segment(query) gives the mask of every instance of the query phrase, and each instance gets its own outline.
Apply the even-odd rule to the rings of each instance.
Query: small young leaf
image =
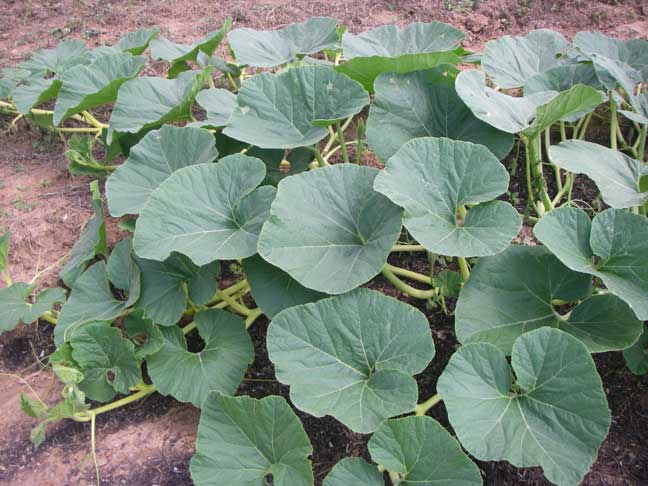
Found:
[[[382,474],[378,470],[376,466],[369,464],[359,457],[345,458],[336,464],[324,480],[323,486],[347,486],[351,485],[358,486],[384,486]]]
[[[64,290],[60,288],[53,288],[45,289],[36,296],[33,303],[28,300],[35,287],[24,283],[15,283],[9,287],[0,289],[0,334],[14,329],[17,324],[22,323],[29,324],[35,321],[43,314],[47,311],[51,310],[54,304],[64,302],[66,295]]]
[[[143,359],[159,351],[164,344],[164,339],[160,330],[152,321],[143,317],[141,312],[133,312],[124,318],[124,327],[129,337],[135,345],[135,353],[138,359]]]
[[[299,419],[281,396],[271,396],[258,400],[248,397],[228,397],[215,392],[208,396],[203,405],[196,444],[196,453],[191,461],[190,469],[192,478],[197,486],[213,486],[217,484],[238,485],[263,485],[266,476],[272,475],[274,486],[313,486],[313,474],[308,456],[314,451]]]
[[[644,326],[643,332],[639,339],[630,347],[624,350],[623,355],[629,369],[636,375],[642,375],[648,373],[648,333]]]

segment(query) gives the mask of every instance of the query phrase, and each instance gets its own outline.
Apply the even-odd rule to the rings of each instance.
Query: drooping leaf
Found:
[[[564,56],[571,44],[559,33],[548,29],[540,29],[529,32],[526,36],[503,36],[486,44],[481,64],[485,73],[492,79],[497,86],[505,89],[522,87],[531,78],[566,62]]]
[[[230,91],[224,89],[214,88],[201,91],[196,95],[196,102],[206,111],[207,117],[204,121],[191,122],[188,126],[199,127],[219,128],[227,125],[230,116],[236,106],[236,95]]]
[[[308,456],[312,453],[312,446],[299,419],[281,396],[271,396],[258,400],[246,396],[238,397],[228,397],[215,392],[208,396],[203,405],[196,444],[196,453],[192,458],[190,468],[192,479],[197,486],[238,485],[264,485],[266,475],[272,475],[274,486],[313,486],[313,474]]]
[[[404,208],[403,224],[415,239],[431,252],[451,256],[483,256],[495,254],[504,250],[518,233],[522,222],[515,208],[507,202],[492,200],[507,191],[509,179],[507,170],[486,147],[468,142],[426,137],[409,141],[389,160],[385,168],[376,177],[373,188]],[[463,220],[457,218],[458,209],[468,204],[478,204],[469,210]]]
[[[244,258],[257,253],[257,242],[262,225],[267,218],[276,190],[270,186],[257,187],[265,177],[265,165],[259,159],[239,154],[223,158],[216,164],[199,164],[177,170],[152,193],[141,212],[136,225],[134,244],[136,253],[143,258],[163,261],[174,251],[184,254],[198,265],[204,265],[218,259]]]
[[[345,32],[342,39],[345,62],[335,68],[361,83],[369,92],[373,91],[374,80],[381,74],[389,72],[401,74],[430,68],[442,64],[458,64],[462,61],[459,56],[451,51],[457,49],[464,35],[461,31],[447,24],[438,22],[422,23],[414,22],[401,29],[394,25],[385,25],[358,35]]]
[[[587,56],[591,56],[597,54],[615,60],[621,61],[642,72],[644,81],[648,80],[648,41],[641,39],[620,40],[605,35],[599,32],[589,32],[578,32],[574,38],[573,42],[576,47]]]
[[[68,149],[64,154],[68,161],[68,170],[72,176],[87,175],[99,177],[103,177],[110,173],[111,168],[96,160],[93,152],[96,139],[92,136],[80,136],[76,134],[72,134],[67,140]]]
[[[268,317],[272,318],[284,309],[298,305],[317,301],[329,295],[309,289],[294,280],[291,276],[280,269],[262,259],[258,254],[243,261],[243,270],[250,284],[252,296],[257,304]]]
[[[626,208],[643,205],[648,199],[648,191],[642,191],[640,187],[640,179],[648,174],[648,170],[643,163],[619,151],[610,149],[601,145],[579,140],[570,140],[550,147],[549,154],[551,161],[560,167],[575,173],[584,173],[596,183],[605,202],[613,208]]]
[[[187,306],[187,295],[194,304],[199,306],[204,305],[213,297],[218,289],[216,279],[220,272],[220,265],[217,261],[201,267],[196,266],[190,259],[183,255],[177,253],[173,253],[163,262],[138,258],[136,260],[141,271],[142,287],[140,298],[135,307],[144,310],[145,317],[163,326],[172,326],[179,321]]]
[[[106,265],[106,273],[109,281],[115,288],[127,292],[135,290],[139,293],[141,288],[140,281],[140,270],[132,256],[132,237],[127,237],[119,241],[112,250]]]
[[[350,485],[359,486],[384,486],[382,474],[378,471],[377,467],[369,464],[359,457],[345,458],[338,462],[324,479],[323,486],[346,486]]]
[[[42,49],[33,54],[30,59],[22,63],[19,67],[41,77],[47,74],[59,74],[72,67],[81,64],[89,64],[91,60],[90,54],[83,41],[74,39],[67,39],[61,41],[55,48],[49,49]]]
[[[457,441],[436,421],[429,417],[410,416],[405,418],[388,420],[382,423],[369,441],[368,447],[373,460],[391,472],[398,473],[402,480],[398,484],[404,486],[482,486],[482,479],[479,469],[466,455]]]
[[[451,66],[441,66],[433,69],[406,74],[387,73],[379,76],[374,83],[376,94],[374,102],[371,106],[367,123],[367,140],[369,145],[379,158],[386,161],[405,143],[414,138],[421,137],[445,137],[455,140],[462,140],[485,145],[500,159],[504,158],[511,149],[513,141],[510,134],[499,131],[488,124],[476,118],[456,93],[454,85],[458,70]]]
[[[131,214],[138,214],[153,191],[172,174],[180,168],[198,164],[206,164],[214,161],[218,155],[213,135],[201,128],[165,126],[147,133],[141,141],[131,149],[128,159],[109,177],[106,186],[106,192],[110,214],[115,217]]]
[[[25,115],[29,113],[32,109],[52,99],[57,97],[62,84],[61,80],[57,78],[41,79],[31,80],[26,83],[19,86],[13,90],[12,95],[13,102],[19,112]]]
[[[202,88],[209,73],[208,69],[203,71],[182,73],[175,79],[167,79],[146,76],[138,77],[127,81],[121,86],[112,112],[108,134],[108,144],[113,143],[113,139],[121,134],[135,134],[159,127],[165,123],[173,121],[183,121],[191,119],[191,109],[197,92]]]
[[[223,133],[232,138],[249,143],[262,148],[291,148],[315,144],[328,134],[326,127],[336,121],[358,113],[369,103],[369,97],[366,91],[356,82],[330,68],[319,66],[305,66],[286,70],[277,74],[265,73],[254,76],[243,83],[237,97],[237,106],[231,114],[228,124]]]
[[[137,280],[132,282],[126,300],[119,300],[111,293],[105,262],[98,262],[87,269],[75,282],[72,287],[72,291],[67,302],[63,307],[60,314],[54,331],[55,343],[59,346],[70,339],[77,331],[89,323],[96,321],[104,322],[111,321],[119,316],[123,310],[135,303],[139,296],[139,275],[135,275]]]
[[[128,394],[129,388],[138,384],[142,380],[140,366],[134,351],[134,345],[129,341],[123,338],[120,330],[105,323],[98,322],[87,325],[75,332],[70,341],[73,349],[72,356],[81,368],[84,378],[79,387],[89,398],[102,402],[110,401],[117,393]]]
[[[374,431],[386,418],[412,411],[415,407],[418,393],[413,375],[422,371],[434,356],[434,348],[427,319],[416,309],[378,292],[366,289],[357,289],[350,293],[286,309],[275,316],[268,330],[267,344],[269,356],[275,365],[276,379],[290,386],[291,400],[296,407],[316,417],[331,415],[356,432],[367,433]]]
[[[8,287],[0,289],[0,334],[13,329],[21,322],[27,324],[34,322],[45,312],[51,310],[54,304],[64,302],[66,297],[64,289],[58,288],[52,288],[46,289],[39,293],[34,299],[32,304],[29,298],[35,287],[24,283],[15,283]]]
[[[519,467],[541,465],[548,480],[562,486],[575,486],[579,484],[596,458],[598,449],[610,426],[610,414],[601,382],[590,354],[580,341],[557,329],[542,328],[520,336],[513,346],[511,366],[507,363],[505,355],[494,346],[485,343],[465,344],[453,355],[438,382],[437,388],[443,398],[451,424],[462,444],[471,455],[483,461],[506,460]]]
[[[204,38],[197,41],[190,45],[177,44],[161,36],[157,37],[150,42],[151,53],[152,59],[163,59],[171,63],[168,73],[168,78],[176,78],[182,72],[191,69],[187,61],[195,61],[200,53],[210,56],[220,44],[232,25],[232,18],[228,17],[225,21],[221,28],[208,34]]]
[[[209,392],[216,391],[229,395],[234,394],[244,375],[247,368],[254,358],[254,352],[251,340],[246,330],[243,319],[227,311],[216,309],[211,309],[197,314],[194,319],[199,333],[206,345],[197,354],[189,351],[182,331],[177,327],[160,328],[164,338],[164,343],[161,349],[147,359],[149,373],[153,382],[161,394],[170,395],[182,402],[189,402],[198,407],[202,405]]]
[[[601,85],[596,75],[596,72],[591,64],[581,63],[579,64],[561,65],[547,70],[528,79],[524,85],[524,93],[526,96],[546,91],[553,91],[560,92],[568,90],[578,84],[590,86],[597,89],[601,89]]]
[[[82,231],[78,241],[72,249],[68,260],[60,272],[61,279],[69,286],[72,287],[77,278],[81,275],[91,260],[98,255],[107,253],[105,224],[103,213],[103,205],[97,181],[93,181],[90,185],[94,215],[87,222]]]
[[[565,207],[556,209],[547,214],[534,228],[534,235],[557,256],[565,265],[573,270],[593,275],[600,278],[612,293],[627,302],[640,320],[648,320],[648,245],[648,222],[644,217],[616,209],[608,209],[595,216],[592,221],[582,209]]]
[[[141,312],[133,312],[124,318],[124,327],[130,339],[135,345],[135,354],[138,359],[143,359],[159,351],[163,346],[165,341],[159,328],[150,320],[143,317],[143,313]]]
[[[159,27],[153,27],[151,28],[143,28],[136,31],[130,32],[123,36],[116,45],[121,51],[128,52],[135,56],[140,55],[145,51],[151,41],[159,35]]]
[[[581,340],[591,352],[599,352],[624,349],[636,341],[641,331],[641,324],[626,303],[611,294],[591,296],[591,278],[587,275],[570,270],[545,248],[538,246],[513,246],[500,254],[492,257],[480,259],[463,288],[457,302],[455,328],[458,340],[463,343],[472,342],[485,342],[495,345],[504,353],[510,354],[514,342],[520,335],[541,327],[554,327],[569,333]],[[574,303],[581,301],[568,315],[562,315],[552,301]]]
[[[529,127],[536,115],[536,111],[538,107],[548,102],[558,94],[552,91],[536,93],[531,95],[517,98],[504,94],[486,86],[485,81],[485,76],[482,72],[475,70],[469,70],[459,74],[456,81],[456,89],[459,96],[470,109],[476,117],[498,129],[510,133],[517,133]]]
[[[9,98],[16,87],[22,82],[32,76],[31,71],[25,69],[6,67],[1,70],[2,74],[2,78],[0,78],[0,100]]]
[[[330,294],[344,293],[368,281],[381,270],[392,247],[400,234],[402,210],[383,195],[373,190],[374,179],[379,171],[375,169],[351,164],[340,164],[286,178],[280,182],[276,198],[272,205],[270,217],[263,227],[258,244],[259,254],[267,261],[283,270],[305,287]],[[310,208],[308,217],[304,217],[303,208]]]
[[[624,350],[623,355],[628,367],[634,374],[641,375],[648,373],[648,333],[644,327],[643,332],[639,339],[630,347]]]
[[[291,24],[281,29],[264,31],[245,28],[234,29],[228,36],[228,40],[238,62],[245,65],[268,68],[287,63],[303,55],[313,54],[328,48],[334,48],[338,42],[337,20],[329,17],[313,17],[305,22]]]
[[[66,71],[61,78],[62,85],[58,94],[57,102],[54,109],[53,121],[55,125],[77,113],[102,105],[114,102],[118,92],[123,83],[139,74],[146,63],[146,58],[142,56],[133,56],[129,54],[116,54],[112,55],[101,56],[89,65],[78,65]]]

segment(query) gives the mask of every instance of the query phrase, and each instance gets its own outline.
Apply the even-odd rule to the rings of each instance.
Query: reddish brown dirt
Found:
[[[490,39],[506,34],[520,34],[536,28],[549,27],[571,36],[579,30],[598,30],[621,37],[648,37],[648,4],[641,0],[480,0],[313,1],[309,0],[221,0],[217,2],[166,0],[147,1],[137,0],[0,0],[0,67],[17,64],[37,48],[54,46],[61,38],[83,38],[91,47],[116,41],[126,31],[156,25],[172,40],[189,43],[216,28],[229,15],[240,26],[263,28],[277,27],[317,15],[335,16],[355,32],[386,23],[439,20],[449,22],[467,32],[466,46],[478,49]],[[70,250],[91,211],[87,179],[68,176],[62,142],[22,123],[14,135],[0,134],[0,225],[12,231],[10,275],[17,281],[24,281],[58,261]],[[156,394],[145,401],[99,417],[97,424],[97,452],[102,485],[177,486],[192,484],[188,472],[199,411]],[[0,374],[3,404],[0,420],[0,483],[19,486],[44,485],[95,485],[88,425],[66,422],[48,428],[48,440],[36,451],[29,444],[29,430],[35,424],[19,410],[19,393],[27,388],[16,377]],[[642,486],[648,484],[648,378],[637,378],[627,371],[619,352],[596,356],[613,415],[612,427],[595,464],[583,484],[587,486]],[[51,328],[44,323],[11,331],[0,338],[0,372],[22,376],[48,404],[58,399],[59,387],[49,373],[38,369],[38,362],[52,351]],[[313,458],[318,486],[329,469],[343,456],[366,455],[366,437],[354,434],[331,418],[316,419],[300,413],[315,449]],[[440,312],[413,301],[429,317],[437,348],[436,360],[418,378],[422,397],[434,393],[434,383],[457,345],[450,320]],[[239,391],[257,397],[275,393],[287,396],[287,389],[274,381],[274,373],[263,344],[267,323],[261,321],[252,332],[258,355]],[[505,463],[479,463],[487,486],[548,486],[539,468],[517,469]],[[398,263],[423,272],[427,263],[409,255]],[[109,239],[114,242],[120,238],[115,221],[108,219]],[[444,408],[442,404],[431,411],[433,416],[448,426]],[[42,281],[45,286],[56,282],[57,269],[55,265]],[[394,295],[394,290],[378,279],[369,285]],[[511,189],[524,197],[524,185],[513,177]],[[532,243],[532,233],[526,226],[519,236],[521,242]],[[0,131],[7,128],[9,120],[0,118]]]

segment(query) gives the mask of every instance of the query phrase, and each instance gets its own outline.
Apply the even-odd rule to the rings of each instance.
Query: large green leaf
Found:
[[[133,56],[126,53],[102,56],[89,65],[78,65],[66,71],[61,78],[62,83],[54,110],[53,121],[54,125],[58,125],[62,121],[77,113],[115,101],[119,89],[124,82],[137,76],[143,68],[147,59],[142,56]]]
[[[33,54],[30,59],[22,63],[19,67],[38,75],[42,76],[48,73],[59,74],[72,67],[81,64],[89,64],[91,61],[91,56],[83,41],[74,39],[67,39],[61,41],[54,49],[42,49]]]
[[[191,461],[190,470],[195,486],[246,485],[263,486],[267,476],[272,475],[274,486],[313,486],[313,474],[308,456],[314,452],[301,422],[284,399],[278,396],[271,396],[258,400],[246,396],[238,397],[228,397],[215,392],[208,396],[203,405],[196,443],[196,452]]]
[[[547,70],[528,79],[524,85],[524,95],[529,95],[545,91],[553,91],[560,92],[568,90],[578,84],[590,86],[599,89],[601,85],[597,77],[596,72],[591,64],[583,63],[578,64],[561,65]]]
[[[213,162],[218,155],[213,134],[199,128],[164,125],[158,130],[151,131],[136,145],[132,148],[125,163],[112,173],[106,184],[106,194],[111,215],[115,217],[139,213],[152,192],[174,172],[181,168],[193,165]]]
[[[271,207],[270,217],[263,227],[258,244],[259,254],[267,261],[283,270],[305,287],[330,294],[344,293],[368,281],[381,270],[393,245],[400,234],[402,210],[383,195],[373,190],[373,182],[379,170],[350,164],[339,164],[286,178],[280,182],[276,198]],[[305,217],[304,208],[309,208],[309,214]]]
[[[54,331],[55,341],[58,347],[69,340],[77,331],[90,322],[99,321],[111,321],[118,317],[125,309],[136,302],[140,294],[139,274],[134,274],[126,300],[119,300],[113,294],[110,288],[106,266],[105,262],[98,262],[87,269],[74,283],[69,299],[62,309]]]
[[[6,67],[1,70],[2,74],[2,78],[0,78],[0,100],[8,98],[19,84],[33,75],[29,70],[17,68]]]
[[[291,24],[283,28],[275,30],[262,31],[246,28],[235,29],[228,36],[228,40],[238,62],[245,65],[270,68],[289,62],[302,55],[313,54],[328,48],[334,48],[338,42],[337,19],[325,17],[313,17],[305,22]]]
[[[161,36],[154,39],[150,42],[151,55],[153,59],[163,59],[171,63],[168,73],[168,78],[175,78],[182,72],[191,69],[187,61],[195,61],[200,53],[211,56],[223,39],[231,27],[232,23],[232,19],[228,17],[221,28],[208,34],[203,38],[190,45],[177,44]]]
[[[264,148],[291,148],[315,144],[328,134],[326,127],[336,121],[358,113],[369,103],[369,97],[366,91],[356,82],[330,68],[319,66],[305,66],[286,70],[277,74],[265,73],[254,76],[243,83],[237,97],[237,106],[234,110],[224,131],[224,135]]]
[[[547,28],[529,32],[526,36],[505,36],[491,41],[486,44],[481,64],[485,73],[493,80],[496,85],[504,89],[522,87],[531,78],[561,64],[565,63],[564,56],[571,44],[560,34]]]
[[[144,28],[128,33],[121,38],[115,46],[121,51],[128,52],[134,55],[140,55],[145,51],[151,41],[159,35],[159,27],[153,27],[151,28]]]
[[[102,322],[96,322],[87,325],[75,332],[70,340],[73,349],[72,354],[73,359],[79,366],[83,374],[83,380],[78,386],[89,398],[102,402],[106,402],[112,399],[117,393],[128,394],[130,388],[138,384],[142,379],[140,365],[135,355],[135,347],[131,342],[123,338],[120,330]]]
[[[149,374],[158,391],[164,395],[170,395],[182,402],[189,402],[200,408],[206,396],[213,390],[230,395],[234,394],[244,375],[247,368],[254,360],[254,350],[243,319],[227,311],[216,309],[211,309],[197,314],[194,321],[205,346],[201,351],[194,353],[189,351],[182,331],[177,327],[169,327],[161,329],[165,341],[161,349],[147,359]]]
[[[230,116],[236,106],[236,95],[229,90],[216,88],[200,91],[196,97],[196,101],[206,112],[207,116],[206,120],[193,122],[187,126],[218,128],[226,126]]]
[[[76,280],[86,268],[89,262],[98,255],[107,253],[105,224],[103,212],[103,205],[97,181],[93,181],[90,185],[92,199],[93,215],[86,223],[77,242],[70,252],[70,257],[60,272],[61,279],[71,288]]]
[[[323,482],[323,486],[347,486],[351,485],[358,486],[384,486],[383,475],[378,471],[377,467],[369,464],[359,457],[353,457],[343,459],[334,466]]]
[[[622,40],[609,37],[599,32],[578,32],[574,38],[574,46],[586,55],[591,56],[595,54],[626,63],[635,69],[641,71],[643,76],[644,81],[648,81],[648,41],[641,39]]]
[[[549,154],[551,161],[560,167],[575,173],[584,173],[596,183],[605,202],[613,208],[626,208],[643,205],[648,199],[648,192],[640,189],[640,179],[648,175],[648,170],[643,163],[620,152],[597,144],[579,140],[570,140],[550,147]]]
[[[402,29],[394,25],[385,25],[358,35],[345,32],[343,36],[343,49],[345,62],[336,68],[340,72],[344,73],[363,84],[368,91],[373,91],[374,79],[385,72],[404,73],[426,69],[442,64],[458,64],[462,61],[457,54],[451,52],[459,47],[459,42],[464,38],[464,34],[450,25],[438,22],[426,23],[415,22]]]
[[[560,330],[543,328],[522,335],[514,344],[510,367],[503,352],[490,344],[480,343],[464,345],[453,355],[438,382],[437,388],[443,398],[451,424],[462,444],[470,454],[482,461],[506,460],[519,467],[540,465],[549,480],[561,486],[575,486],[579,484],[596,458],[598,449],[610,426],[610,414],[601,382],[590,354],[582,343]]]
[[[14,329],[20,322],[28,324],[34,322],[45,312],[51,310],[54,304],[64,302],[66,297],[64,289],[58,288],[52,288],[46,289],[39,293],[31,302],[29,298],[35,287],[24,283],[15,283],[8,287],[0,289],[0,335],[5,332]]]
[[[389,160],[385,168],[376,177],[373,188],[404,208],[403,224],[414,238],[431,252],[454,256],[483,256],[495,254],[504,250],[520,230],[522,221],[515,208],[507,202],[492,200],[507,191],[509,179],[507,170],[486,147],[468,142],[456,141],[445,138],[427,138],[410,140]],[[466,213],[465,219],[457,218],[458,209],[468,204],[477,204]]]
[[[276,190],[270,186],[257,187],[265,178],[265,165],[259,159],[239,154],[223,158],[216,164],[199,164],[177,170],[151,194],[137,221],[134,240],[135,251],[142,258],[164,261],[173,251],[185,254],[198,265],[204,265],[218,259],[244,258],[257,253],[257,241],[263,224],[267,218]]]
[[[190,259],[183,255],[174,252],[164,262],[135,258],[141,272],[141,295],[135,307],[143,310],[145,317],[160,325],[169,326],[176,324],[182,316],[187,306],[187,296],[196,305],[201,306],[206,304],[215,294],[218,289],[216,279],[220,272],[220,265],[217,261],[201,267],[196,266]]]
[[[630,347],[624,350],[623,355],[629,369],[635,374],[640,375],[648,373],[648,333],[644,327],[643,332],[639,339]]]
[[[290,385],[290,397],[296,407],[316,417],[331,415],[356,432],[366,433],[373,432],[385,418],[412,411],[415,407],[418,394],[413,375],[422,371],[434,357],[434,348],[427,319],[417,309],[378,292],[366,289],[357,289],[350,293],[286,309],[274,317],[268,331],[267,344],[269,356],[275,365],[277,380]]]
[[[12,100],[18,111],[23,114],[28,114],[32,108],[36,107],[52,99],[56,98],[60,90],[62,84],[59,78],[42,79],[30,80],[14,89],[12,93]]]
[[[498,129],[510,133],[517,133],[528,128],[535,117],[537,108],[550,100],[558,94],[552,91],[536,93],[531,95],[517,98],[497,91],[485,85],[485,76],[482,72],[475,70],[469,70],[459,74],[456,81],[456,89],[459,96],[470,109],[476,117]]]
[[[558,208],[547,214],[534,228],[535,236],[557,256],[565,265],[573,270],[593,275],[600,278],[610,291],[628,303],[639,319],[648,320],[648,234],[648,220],[641,216],[617,209],[608,209],[595,216],[592,222],[583,210],[575,208]]]
[[[511,135],[500,131],[475,117],[470,110],[457,95],[454,85],[458,70],[448,65],[429,70],[405,74],[385,73],[376,79],[374,86],[376,93],[367,122],[367,140],[369,145],[379,158],[386,161],[406,142],[416,137],[446,137],[451,139],[468,141],[485,145],[500,159],[504,158],[510,151],[513,141]]]
[[[369,440],[368,447],[373,460],[391,472],[396,473],[403,479],[398,484],[404,486],[482,486],[482,479],[479,469],[466,455],[457,441],[436,421],[429,417],[410,416],[402,419],[394,419],[383,422]]]
[[[327,296],[327,294],[315,291],[304,287],[285,272],[262,259],[258,254],[243,261],[243,269],[251,287],[251,292],[256,303],[267,316],[272,318],[278,313],[287,308],[319,300]]]
[[[480,259],[462,290],[457,303],[455,324],[457,337],[460,342],[485,342],[495,345],[506,354],[510,354],[513,344],[518,337],[526,332],[545,326],[558,328],[573,335],[582,341],[592,353],[623,349],[635,342],[641,332],[642,325],[625,302],[611,294],[590,296],[592,288],[589,275],[571,271],[545,248],[538,246],[513,246],[497,256]],[[576,302],[583,301],[566,315],[561,315],[552,301]]]
[[[182,73],[175,79],[166,79],[155,77],[143,76],[126,81],[120,88],[110,119],[110,127],[108,135],[108,144],[113,143],[113,139],[119,135],[114,132],[136,134],[141,131],[146,131],[159,127],[166,122],[191,120],[191,110],[196,94],[202,87],[209,74],[209,69],[199,72],[190,72]]]

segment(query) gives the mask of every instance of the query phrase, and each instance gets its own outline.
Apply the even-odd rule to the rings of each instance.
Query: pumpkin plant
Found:
[[[56,349],[48,361],[63,385],[63,400],[49,407],[34,396],[23,395],[23,410],[40,421],[31,437],[41,444],[48,422],[69,418],[94,425],[97,416],[159,392],[202,409],[191,473],[196,484],[262,485],[270,474],[276,486],[313,486],[312,447],[294,408],[315,417],[332,416],[354,432],[371,435],[368,446],[372,464],[358,457],[342,459],[324,479],[324,486],[428,485],[481,485],[483,480],[474,461],[506,460],[519,467],[541,466],[548,480],[562,486],[578,485],[592,465],[611,424],[610,410],[591,354],[622,350],[632,373],[648,372],[647,335],[643,321],[648,320],[648,170],[646,164],[648,41],[618,41],[593,32],[579,33],[572,42],[549,29],[493,40],[480,55],[461,48],[462,32],[442,23],[384,26],[356,36],[326,17],[274,30],[231,29],[232,21],[192,44],[177,44],[151,29],[130,33],[116,44],[90,50],[80,41],[66,40],[15,67],[4,67],[0,84],[1,108],[14,128],[23,117],[67,137],[71,172],[108,180],[90,184],[94,211],[60,273],[62,287],[39,290],[38,281],[11,282],[8,259],[8,233],[0,238],[0,269],[7,286],[0,290],[0,331],[41,319],[53,325]],[[247,329],[264,316],[271,321],[264,340],[278,380],[290,387],[290,402],[276,395],[258,399],[235,395],[255,352]],[[458,347],[430,396],[420,396],[416,379],[436,357],[430,322],[410,300],[424,300],[453,316]],[[527,207],[505,199],[517,161],[509,155],[516,143],[523,152]],[[600,192],[605,210],[598,211],[574,194],[577,175],[587,176]],[[387,262],[389,256],[413,252],[434,263],[425,275]],[[105,210],[133,234],[109,248],[106,242]],[[142,76],[147,54],[169,64],[165,77]],[[587,139],[592,121],[604,118],[610,145]],[[454,436],[426,412],[443,402]],[[382,276],[401,300],[366,287]],[[521,244],[517,236],[522,226],[533,227],[534,244]],[[110,118],[100,122],[95,108],[112,104]],[[102,144],[107,158],[98,162],[92,148]],[[475,65],[460,73],[459,63]]]

